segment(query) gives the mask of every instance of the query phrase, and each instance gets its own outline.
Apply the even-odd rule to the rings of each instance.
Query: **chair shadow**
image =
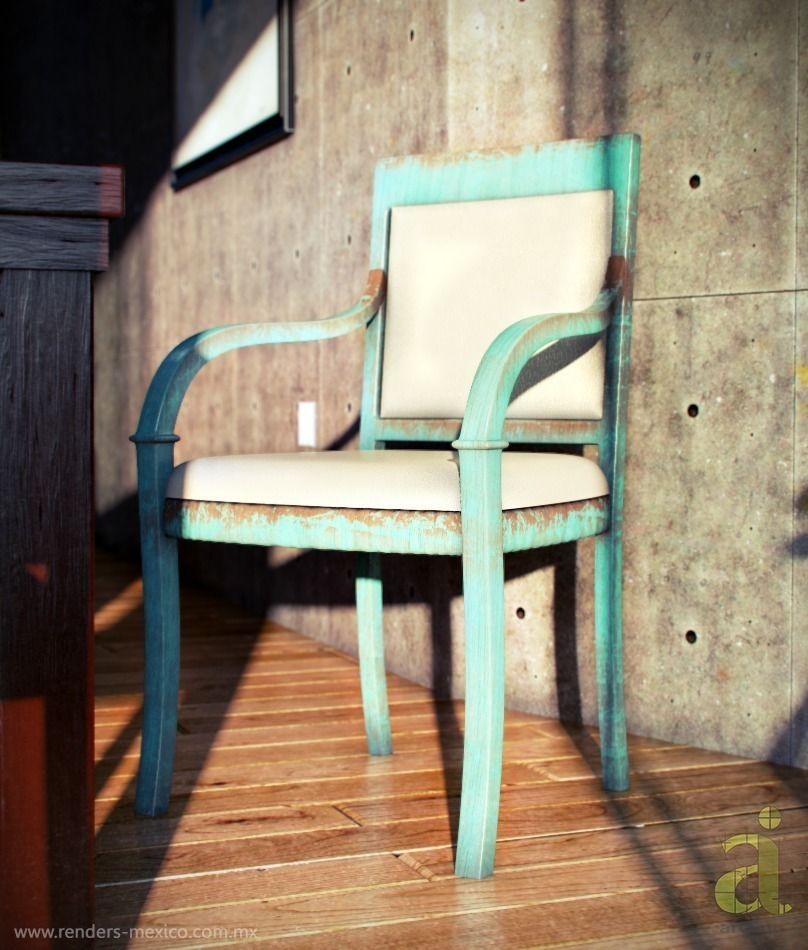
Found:
[[[557,565],[554,611],[554,633],[559,721],[582,758],[598,778],[601,770],[600,744],[583,721],[581,689],[578,673],[578,645],[575,633],[576,615],[576,560],[574,556],[560,555]],[[713,945],[712,937],[698,933],[702,922],[685,901],[677,897],[677,883],[663,867],[653,851],[648,849],[642,837],[642,826],[637,825],[629,792],[612,792],[604,790],[602,794],[610,814],[632,843],[633,852],[642,859],[647,869],[649,882],[669,897],[670,909],[675,912],[683,939],[695,950],[709,950]],[[808,804],[804,770],[780,763],[808,760],[808,691],[799,708],[784,726],[765,757],[773,779],[786,786],[794,797],[803,804]],[[632,790],[653,799],[658,821],[665,822],[678,841],[678,846],[692,852],[701,839],[695,840],[687,824],[666,803],[665,796],[675,789],[675,773],[636,773],[632,773]],[[735,934],[736,946],[769,947],[771,942],[757,933]],[[705,880],[714,883],[711,869],[702,862]],[[739,922],[752,919],[752,914],[734,917]],[[715,840],[717,852],[722,842]]]
[[[556,579],[553,620],[553,631],[556,665],[556,686],[559,722],[583,760],[595,776],[600,776],[601,768],[600,744],[584,721],[579,666],[579,648],[576,624],[577,614],[577,586],[578,580],[576,544],[559,546],[562,550],[556,566]],[[632,807],[624,792],[600,791],[608,812],[619,828],[630,837],[634,852],[644,860],[651,881],[663,892],[670,896],[670,905],[679,909],[679,924],[688,933],[685,938],[694,950],[710,950],[712,942],[696,933],[698,921],[682,902],[675,900],[675,889],[671,881],[645,846],[639,830],[633,826]],[[663,777],[659,784],[659,794],[669,790],[670,778]],[[665,816],[676,831],[674,817],[670,812]],[[644,777],[643,786],[648,785]],[[636,784],[636,776],[631,780]]]

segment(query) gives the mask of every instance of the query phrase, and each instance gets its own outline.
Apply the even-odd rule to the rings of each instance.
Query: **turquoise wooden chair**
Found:
[[[175,745],[179,664],[177,539],[358,551],[356,590],[361,689],[369,753],[383,756],[393,751],[385,682],[380,553],[392,552],[463,557],[466,669],[465,745],[455,873],[477,879],[493,872],[502,764],[504,700],[504,553],[594,536],[596,650],[603,780],[607,789],[623,790],[628,783],[621,649],[621,547],[628,364],[640,144],[633,134],[607,138],[447,156],[414,156],[380,162],[375,175],[369,282],[357,305],[335,316],[317,321],[222,326],[199,333],[177,346],[162,363],[149,387],[136,435],[145,602],[146,658],[143,740],[135,808],[141,814],[158,815],[168,808]],[[174,422],[189,383],[205,363],[240,347],[326,339],[364,329],[365,362],[359,450],[205,458],[173,466]],[[572,452],[505,451],[513,443],[598,446],[598,463]],[[452,449],[395,449],[402,442],[451,443]]]

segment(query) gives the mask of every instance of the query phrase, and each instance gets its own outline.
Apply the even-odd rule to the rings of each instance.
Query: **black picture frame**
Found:
[[[175,114],[177,118],[171,184],[175,192],[291,134],[294,129],[294,110],[292,0],[276,0],[266,5],[270,20],[277,14],[277,76],[267,75],[267,82],[277,81],[277,110],[256,116],[254,121],[246,127],[212,142],[196,154],[182,156],[182,119],[190,97],[200,92],[189,87],[194,78],[189,62],[204,62],[204,56],[211,53],[203,48],[206,42],[217,42],[218,62],[225,58],[221,56],[222,43],[227,44],[227,31],[220,28],[237,9],[232,0],[219,0],[215,12],[219,28],[215,37],[206,38],[204,26],[198,26],[193,37],[184,34],[183,23],[187,23],[187,17],[195,14],[198,20],[204,20],[218,0],[175,0]],[[207,110],[216,110],[216,103],[211,95]],[[244,0],[251,4],[250,13],[256,9],[255,0]],[[239,50],[232,50],[233,56],[239,56]],[[189,42],[195,46],[191,49],[186,48]]]

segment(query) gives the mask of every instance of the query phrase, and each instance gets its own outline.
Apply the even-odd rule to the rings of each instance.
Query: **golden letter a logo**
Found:
[[[792,910],[791,904],[779,902],[779,849],[776,843],[765,835],[753,834],[735,834],[721,843],[726,853],[741,845],[750,845],[758,851],[758,863],[736,868],[720,876],[715,886],[715,900],[721,909],[732,914],[752,913],[762,907],[770,914],[781,915]],[[758,897],[749,902],[741,901],[737,895],[737,887],[747,877],[754,874],[758,875]],[[765,828],[772,829],[780,825],[781,817],[778,809],[767,807],[759,812],[758,821]]]

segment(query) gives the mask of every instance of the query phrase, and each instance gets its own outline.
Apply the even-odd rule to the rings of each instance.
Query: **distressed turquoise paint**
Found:
[[[461,541],[457,514],[445,512],[362,511],[334,510],[325,508],[301,509],[294,511],[258,506],[208,502],[169,505],[164,529],[177,538],[268,546],[303,547],[324,550],[388,553],[460,555]]]
[[[255,324],[204,331],[181,344],[164,360],[149,389],[137,433],[146,612],[146,689],[143,744],[137,810],[154,815],[167,808],[176,715],[176,686],[179,653],[175,537],[253,544],[273,544],[359,551],[357,581],[361,678],[369,748],[380,755],[390,751],[390,728],[384,682],[381,581],[378,552],[453,554],[463,556],[467,658],[465,752],[456,871],[461,876],[484,877],[493,871],[501,773],[504,702],[504,628],[503,553],[597,535],[595,570],[596,642],[604,785],[612,789],[626,788],[628,779],[622,676],[621,569],[627,388],[640,148],[637,136],[622,136],[451,156],[411,156],[380,163],[375,177],[371,235],[371,281],[358,305],[329,320],[292,324]],[[382,420],[378,413],[384,333],[383,272],[386,267],[390,210],[393,206],[575,192],[603,188],[614,190],[611,274],[608,287],[591,308],[579,314],[538,315],[513,324],[493,341],[476,372],[463,420]],[[163,519],[165,484],[172,465],[174,426],[181,401],[194,375],[210,359],[241,346],[323,339],[367,326],[360,447],[377,450],[394,441],[453,441],[460,457],[461,512],[353,512],[168,501]],[[541,346],[559,339],[606,331],[606,392],[602,421],[506,420],[507,404],[520,369]],[[581,504],[501,513],[501,454],[507,442],[596,445],[610,485],[610,497]]]
[[[564,543],[599,534],[608,526],[610,514],[610,498],[593,500],[578,509],[571,506],[558,506],[558,513],[554,505],[548,512],[548,516],[537,522],[531,516],[528,511],[520,510],[505,513],[503,517],[504,551],[508,553]]]
[[[427,511],[413,512],[365,510],[337,510],[318,508],[292,510],[267,506],[217,502],[184,502],[169,500],[162,528],[169,536],[182,539],[263,546],[303,547],[322,550],[459,556],[464,552],[460,513]],[[601,533],[609,524],[609,498],[582,503],[578,508],[563,505],[510,511],[502,515],[505,553],[567,542]]]

